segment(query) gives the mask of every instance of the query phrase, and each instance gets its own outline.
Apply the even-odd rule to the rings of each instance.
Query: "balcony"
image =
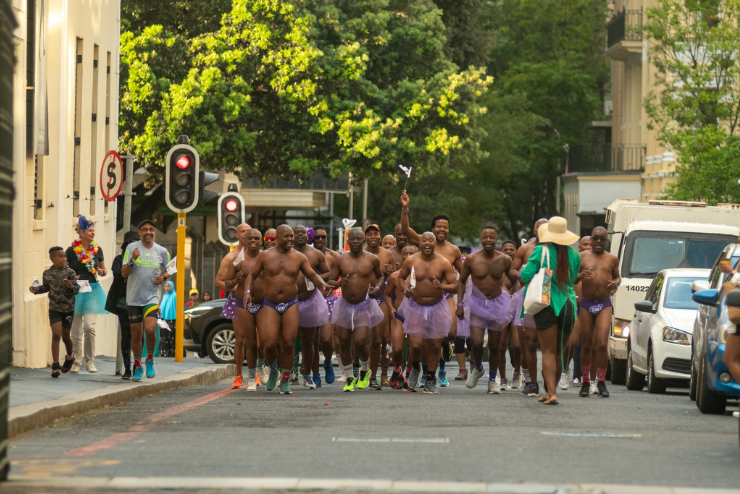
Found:
[[[603,173],[626,172],[638,172],[644,169],[646,146],[620,144],[616,145],[608,144],[594,144],[596,145],[574,146],[570,151],[568,173]]]
[[[608,23],[607,46],[606,55],[613,59],[623,61],[633,54],[642,54],[642,35],[643,13],[642,9],[637,10],[624,10],[617,12]]]

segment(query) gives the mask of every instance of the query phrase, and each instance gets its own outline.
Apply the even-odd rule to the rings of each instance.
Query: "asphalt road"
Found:
[[[15,439],[9,446],[14,480],[50,477],[130,477],[215,478],[254,477],[326,479],[384,479],[410,481],[575,484],[585,483],[734,489],[740,487],[738,421],[729,415],[737,406],[731,405],[726,416],[702,415],[684,390],[672,390],[666,396],[627,391],[624,386],[610,386],[611,399],[579,398],[575,389],[559,392],[560,405],[552,408],[512,390],[500,395],[487,395],[485,385],[470,390],[455,380],[437,396],[390,390],[342,393],[339,382],[314,391],[294,388],[295,396],[287,397],[260,388],[257,393],[228,390],[230,380],[215,385],[183,388],[63,420]]]

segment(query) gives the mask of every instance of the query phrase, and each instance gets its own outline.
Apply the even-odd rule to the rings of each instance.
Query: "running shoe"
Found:
[[[316,385],[315,385],[311,376],[309,375],[304,375],[303,382],[303,386],[307,389],[311,390],[316,389]],[[282,395],[282,391],[281,389],[281,393]]]
[[[570,379],[571,373],[572,372],[568,371],[567,372],[563,372],[561,373],[561,377],[558,385],[560,389],[565,390],[569,389],[570,385]]]
[[[266,386],[267,391],[271,391],[275,389],[277,385],[277,382],[280,376],[280,372],[275,368],[272,368],[269,377],[267,381]]]
[[[606,387],[604,380],[597,383],[598,396],[601,398],[609,398],[610,394]]]
[[[533,382],[527,396],[531,396],[535,397],[539,396],[540,392],[539,391],[539,387],[538,382]]]
[[[593,382],[591,382],[590,385],[590,394],[597,395],[599,394],[597,383]]]
[[[574,378],[572,382],[574,386],[580,386],[581,384],[581,379],[576,377],[577,378]]]
[[[417,369],[413,368],[412,369],[408,382],[408,387],[412,390],[418,387],[419,387],[420,383],[421,373],[421,369]]]
[[[428,378],[425,382],[423,389],[423,393],[426,394],[439,394],[439,393],[436,387],[436,379],[434,378]]]
[[[740,417],[740,411],[734,411],[732,415],[734,417],[732,418],[736,418]]]
[[[256,392],[257,390],[257,382],[255,378],[251,378],[253,379],[249,379],[247,384],[246,391],[249,392]]]
[[[581,383],[581,388],[579,392],[579,397],[589,397],[590,393],[589,392],[589,387],[590,383],[588,381],[585,381]]]
[[[389,387],[389,380],[387,376],[386,375],[382,375],[384,376],[381,376],[381,387]]]
[[[346,383],[343,389],[343,392],[354,392],[355,390],[355,380],[352,378],[346,378]]]
[[[454,350],[452,342],[447,341],[449,342],[443,342],[442,345],[442,356],[445,362],[450,362],[454,356]]]
[[[283,381],[281,380],[279,388],[280,392],[280,395],[293,395],[293,393],[290,388],[290,385],[288,381]]]
[[[52,370],[51,375],[52,378],[57,378],[61,375],[62,371],[62,367],[61,366],[58,362],[54,362],[52,366]]]
[[[370,385],[370,374],[369,370],[367,371],[360,371],[359,375],[359,379],[357,381],[357,389],[365,389],[369,387]]]
[[[370,378],[370,387],[375,388],[379,387],[379,385],[377,380],[375,377],[371,377],[373,378]]]
[[[474,389],[477,385],[479,380],[484,374],[484,370],[482,367],[479,371],[477,368],[474,368],[471,373],[470,373],[466,382],[466,387],[470,389]]]
[[[402,385],[399,381],[400,375],[397,371],[393,371],[393,372],[389,381],[388,384],[391,389],[401,389]]]
[[[522,389],[522,394],[526,396],[528,394],[531,387],[532,383],[525,383]]]
[[[132,373],[130,369],[126,369],[121,377],[122,380],[131,380],[132,376]],[[62,367],[62,372],[64,372],[64,370]]]
[[[322,383],[321,378],[319,374],[314,374],[313,377],[313,381],[316,386],[316,388],[320,388],[322,387]]]
[[[145,361],[146,373],[146,377],[150,379],[155,378],[157,374],[155,367],[153,358],[147,358]]]
[[[502,378],[500,381],[500,387],[501,391],[511,389],[509,385],[508,380],[507,378]]]
[[[330,384],[334,383],[336,379],[332,363],[330,362],[325,362],[323,365],[325,373],[325,377],[324,377],[326,384]]]
[[[72,365],[69,372],[72,373],[79,373],[81,367],[81,363],[77,361],[75,361]]]
[[[144,370],[142,366],[140,365],[135,365],[134,368],[132,380],[134,382],[141,382],[143,378],[144,374]],[[73,368],[71,372],[75,371],[74,370],[74,365]]]
[[[441,371],[440,370],[438,380],[439,378],[439,386],[442,387],[447,387],[449,386],[449,382],[447,378],[446,371]]]
[[[521,389],[524,385],[525,384],[520,373],[518,372],[514,372],[513,374],[511,386],[509,389]]]
[[[66,357],[64,362],[61,366],[61,372],[64,373],[68,373],[72,367],[75,361],[75,356],[73,355],[70,357],[72,358]],[[130,377],[130,370],[129,372],[129,379]]]
[[[353,376],[357,376],[359,375],[360,365],[359,363],[353,363]]]
[[[96,373],[98,372],[94,364],[95,363],[91,361],[87,361],[86,364],[86,368],[87,372],[92,373]],[[149,377],[148,374],[147,377]]]
[[[239,389],[242,387],[243,381],[243,376],[241,375],[236,375],[233,383],[230,389]]]
[[[501,394],[501,387],[499,384],[496,380],[490,381],[489,379],[488,386],[488,394]]]
[[[270,374],[270,370],[268,366],[264,365],[265,366],[258,366],[257,369],[257,374],[261,384],[264,385],[268,382]]]
[[[468,376],[468,372],[467,369],[461,368],[456,376],[455,376],[454,380],[459,381],[463,381],[467,380]]]
[[[424,388],[426,380],[426,376],[425,373],[422,372],[422,374],[420,378],[420,383],[418,387]]]

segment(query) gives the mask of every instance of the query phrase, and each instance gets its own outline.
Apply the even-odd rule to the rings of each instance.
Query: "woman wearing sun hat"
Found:
[[[567,230],[567,222],[564,218],[556,216],[539,227],[538,233],[540,245],[535,248],[520,275],[522,282],[528,284],[540,269],[544,249],[548,249],[549,254],[549,267],[552,271],[551,290],[551,304],[534,315],[535,322],[542,354],[542,363],[547,393],[539,399],[545,404],[554,405],[558,403],[556,393],[561,368],[559,364],[565,339],[572,331],[576,316],[576,298],[574,287],[580,268],[581,261],[579,253],[570,246],[578,242],[579,236]],[[525,286],[524,298],[529,286]],[[548,263],[545,257],[545,267]]]

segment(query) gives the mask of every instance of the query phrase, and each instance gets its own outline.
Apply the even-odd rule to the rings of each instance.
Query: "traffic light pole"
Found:
[[[178,276],[176,282],[176,293],[180,294],[184,298],[178,301],[178,306],[176,312],[175,353],[176,362],[183,362],[183,356],[184,320],[184,300],[187,299],[184,292],[185,286],[185,251],[186,229],[186,213],[178,213],[177,242],[177,260],[176,267]]]

